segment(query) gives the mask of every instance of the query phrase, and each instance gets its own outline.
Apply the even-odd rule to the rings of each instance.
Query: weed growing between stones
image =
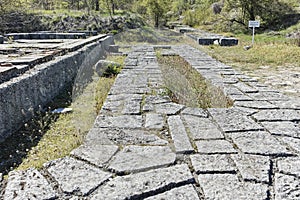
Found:
[[[226,96],[225,96],[221,90],[213,86],[209,83],[194,69],[182,58],[179,56],[158,56],[158,62],[159,62],[167,89],[165,90],[167,95],[171,98],[174,102],[186,105],[190,107],[198,107],[202,108],[217,107],[228,107],[232,104]]]

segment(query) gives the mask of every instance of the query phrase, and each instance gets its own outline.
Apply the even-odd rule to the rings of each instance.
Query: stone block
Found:
[[[222,200],[230,200],[234,199],[245,200],[249,200],[268,199],[268,195],[267,193],[268,189],[268,185],[264,184],[248,182],[240,182],[236,174],[199,174],[198,179],[200,186],[203,190],[204,195],[206,199],[217,200],[215,199]]]
[[[204,154],[222,154],[220,153],[227,154],[233,154],[238,152],[233,148],[233,144],[225,140],[202,140],[200,141],[195,141],[197,148],[199,153]]]
[[[140,114],[141,110],[142,95],[137,95],[139,96],[133,95],[135,96],[128,95],[129,97],[125,100],[124,105],[124,107],[122,111],[122,114],[127,115],[135,115]]]
[[[119,46],[117,45],[110,45],[108,51],[112,53],[118,53],[119,51]]]
[[[239,83],[233,84],[233,85],[238,88],[238,89],[244,93],[258,93],[258,89],[254,88],[251,86],[247,84],[242,82],[237,82]]]
[[[295,150],[299,153],[300,153],[300,140],[299,138],[287,137],[277,137],[278,140],[283,141],[283,143],[287,144],[289,146]]]
[[[277,109],[275,110],[263,110],[253,115],[254,118],[259,121],[300,121],[300,112],[299,110],[283,109]]]
[[[252,101],[246,100],[247,101],[240,100],[234,103],[235,106],[250,108],[257,109],[273,109],[278,108],[277,106],[272,104],[267,101],[254,101],[256,100]]]
[[[157,136],[157,132],[155,131],[150,130],[150,131],[134,129],[119,129],[115,128],[103,129],[102,128],[97,130],[99,131],[98,135],[99,141],[97,138],[97,134],[93,137],[97,144],[97,142],[101,142],[103,137],[100,136],[103,135],[107,138],[112,142],[112,141],[118,145],[166,145],[169,143],[165,140],[164,140]]]
[[[213,118],[220,127],[224,132],[229,132],[246,131],[259,130],[263,130],[264,128],[257,123],[240,110],[236,108],[223,109],[211,108],[213,109],[208,109],[209,113],[211,114]]]
[[[114,157],[109,166],[109,169],[121,174],[128,173],[144,171],[161,167],[169,166],[175,162],[176,155],[172,152],[170,148],[166,146],[127,146]]]
[[[189,138],[186,131],[182,121],[181,122],[180,116],[170,116],[168,119],[169,130],[171,134],[174,144],[176,152],[177,153],[190,153],[194,151]]]
[[[183,185],[185,184],[194,183],[195,181],[189,169],[188,165],[183,164],[181,165],[177,165],[166,168],[157,169],[139,173],[123,176],[119,176],[109,181],[104,185],[99,187],[91,198],[91,200],[100,200],[115,199],[113,200],[122,199],[142,199],[153,194],[158,193],[169,190],[177,186]]]
[[[0,44],[3,44],[4,42],[4,38],[1,34],[0,36]]]
[[[275,196],[275,200],[292,200],[299,199],[300,193],[299,177],[278,173],[275,174],[274,188]]]
[[[234,38],[221,38],[219,41],[220,46],[233,46],[238,45],[238,39]]]
[[[199,108],[194,108],[188,107],[184,109],[181,113],[181,114],[186,115],[194,115],[200,117],[207,118],[208,116],[208,114],[205,109]]]
[[[210,119],[206,118],[199,117],[190,115],[184,115],[183,118],[185,121],[190,132],[191,136],[194,140],[201,139],[223,139],[224,137],[220,130],[217,127]]]
[[[213,37],[211,38],[198,38],[198,44],[201,45],[212,45],[216,43],[217,42],[218,43],[219,42],[219,38]]]
[[[71,153],[71,155],[73,155],[80,159],[85,160],[100,167],[104,167],[104,166],[112,157],[118,150],[118,146],[114,145],[106,145],[96,144],[94,145],[88,144],[86,145],[82,145],[76,149],[74,149]]]
[[[157,199],[164,200],[185,200],[200,200],[198,194],[194,188],[193,185],[189,184],[180,187],[169,190],[165,192],[145,199],[146,200],[159,200]]]
[[[192,165],[195,170],[196,174],[211,173],[236,173],[237,170],[235,166],[233,161],[229,155],[220,154],[214,155],[203,155],[197,154],[195,155],[191,155],[190,157]]]
[[[51,186],[44,176],[37,170],[32,168],[29,169],[25,171],[14,171],[10,172],[8,177],[7,184],[3,198],[4,199],[6,200],[13,199],[56,199],[57,195],[55,191]]]
[[[278,155],[282,156],[293,155],[293,152],[289,151],[287,147],[287,146],[282,145],[276,138],[269,133],[264,131],[258,131],[254,132],[245,132],[231,133],[227,135],[232,138],[233,141],[236,145],[243,153],[260,155],[269,156],[278,156]]]
[[[300,127],[295,123],[287,121],[283,121],[279,122],[277,121],[273,121],[275,122],[262,122],[262,125],[273,135],[288,136],[293,137],[300,138]]]
[[[231,155],[237,167],[241,174],[242,178],[246,181],[253,181],[260,182],[269,183],[269,178],[271,170],[271,162],[268,156],[251,155],[247,154],[234,154],[236,155]]]
[[[278,160],[277,165],[278,169],[280,173],[293,175],[299,177],[300,177],[300,162],[299,157],[294,157],[296,158],[285,158],[281,160]]]
[[[165,125],[165,120],[163,116],[164,115],[153,113],[147,113],[146,116],[145,124],[145,128],[151,129],[155,129],[162,130]]]
[[[67,194],[74,193],[78,195],[88,195],[91,191],[95,189],[104,182],[108,180],[112,176],[110,173],[102,171],[102,170],[96,167],[70,157],[63,158],[45,163],[44,166],[50,174],[58,183],[63,192]]]
[[[182,105],[174,103],[170,102],[172,103],[166,103],[158,104],[155,106],[156,110],[157,113],[169,115],[174,115],[180,112],[184,107],[184,105]]]

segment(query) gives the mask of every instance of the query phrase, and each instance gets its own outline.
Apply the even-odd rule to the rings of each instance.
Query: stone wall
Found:
[[[93,66],[99,59],[103,57],[104,52],[108,49],[110,44],[113,43],[113,39],[110,35],[95,42],[85,46],[76,51],[67,54],[63,56],[59,56],[49,62],[38,65],[25,73],[4,83],[0,84],[0,143],[6,138],[11,135],[11,133],[17,130],[28,120],[32,117],[33,110],[44,106],[48,103],[64,89],[67,85],[72,83],[83,65],[87,66],[92,70]]]

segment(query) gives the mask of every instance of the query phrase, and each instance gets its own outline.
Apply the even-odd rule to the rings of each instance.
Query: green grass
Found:
[[[254,70],[261,66],[270,66],[273,68],[289,66],[299,66],[300,60],[300,48],[294,44],[292,40],[285,38],[281,36],[272,36],[265,34],[259,34],[255,36],[255,40],[254,44],[252,48],[248,50],[244,50],[244,46],[251,45],[252,36],[248,35],[237,35],[237,38],[239,38],[239,45],[230,47],[224,47],[213,45],[202,48],[210,55],[220,61],[225,63],[239,68],[243,70]]]
[[[31,167],[40,168],[45,162],[69,155],[71,151],[83,143],[84,138],[86,134],[94,124],[94,121],[106,98],[109,91],[114,82],[116,76],[111,76],[108,78],[100,76],[98,80],[91,83],[85,88],[83,92],[70,106],[73,110],[73,112],[66,114],[61,114],[56,121],[49,124],[49,128],[42,130],[42,136],[38,143],[28,151],[27,156],[17,168],[19,170],[24,170]],[[108,56],[107,59],[113,61],[123,64],[125,57],[121,56]],[[43,119],[41,118],[36,120],[39,122]]]

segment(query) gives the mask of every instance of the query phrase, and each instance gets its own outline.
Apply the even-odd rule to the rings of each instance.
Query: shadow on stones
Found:
[[[24,124],[21,129],[15,132],[9,137],[4,140],[0,145],[1,152],[0,155],[0,172],[4,175],[8,174],[8,172],[18,167],[22,162],[22,160],[26,158],[28,153],[32,148],[37,145],[42,138],[45,133],[50,129],[51,124],[55,122],[58,117],[58,115],[51,113],[52,108],[63,107],[67,107],[72,103],[71,92],[72,87],[73,86],[69,85],[51,102],[45,107],[48,109],[39,108],[41,109],[33,113],[33,118],[25,123]]]

